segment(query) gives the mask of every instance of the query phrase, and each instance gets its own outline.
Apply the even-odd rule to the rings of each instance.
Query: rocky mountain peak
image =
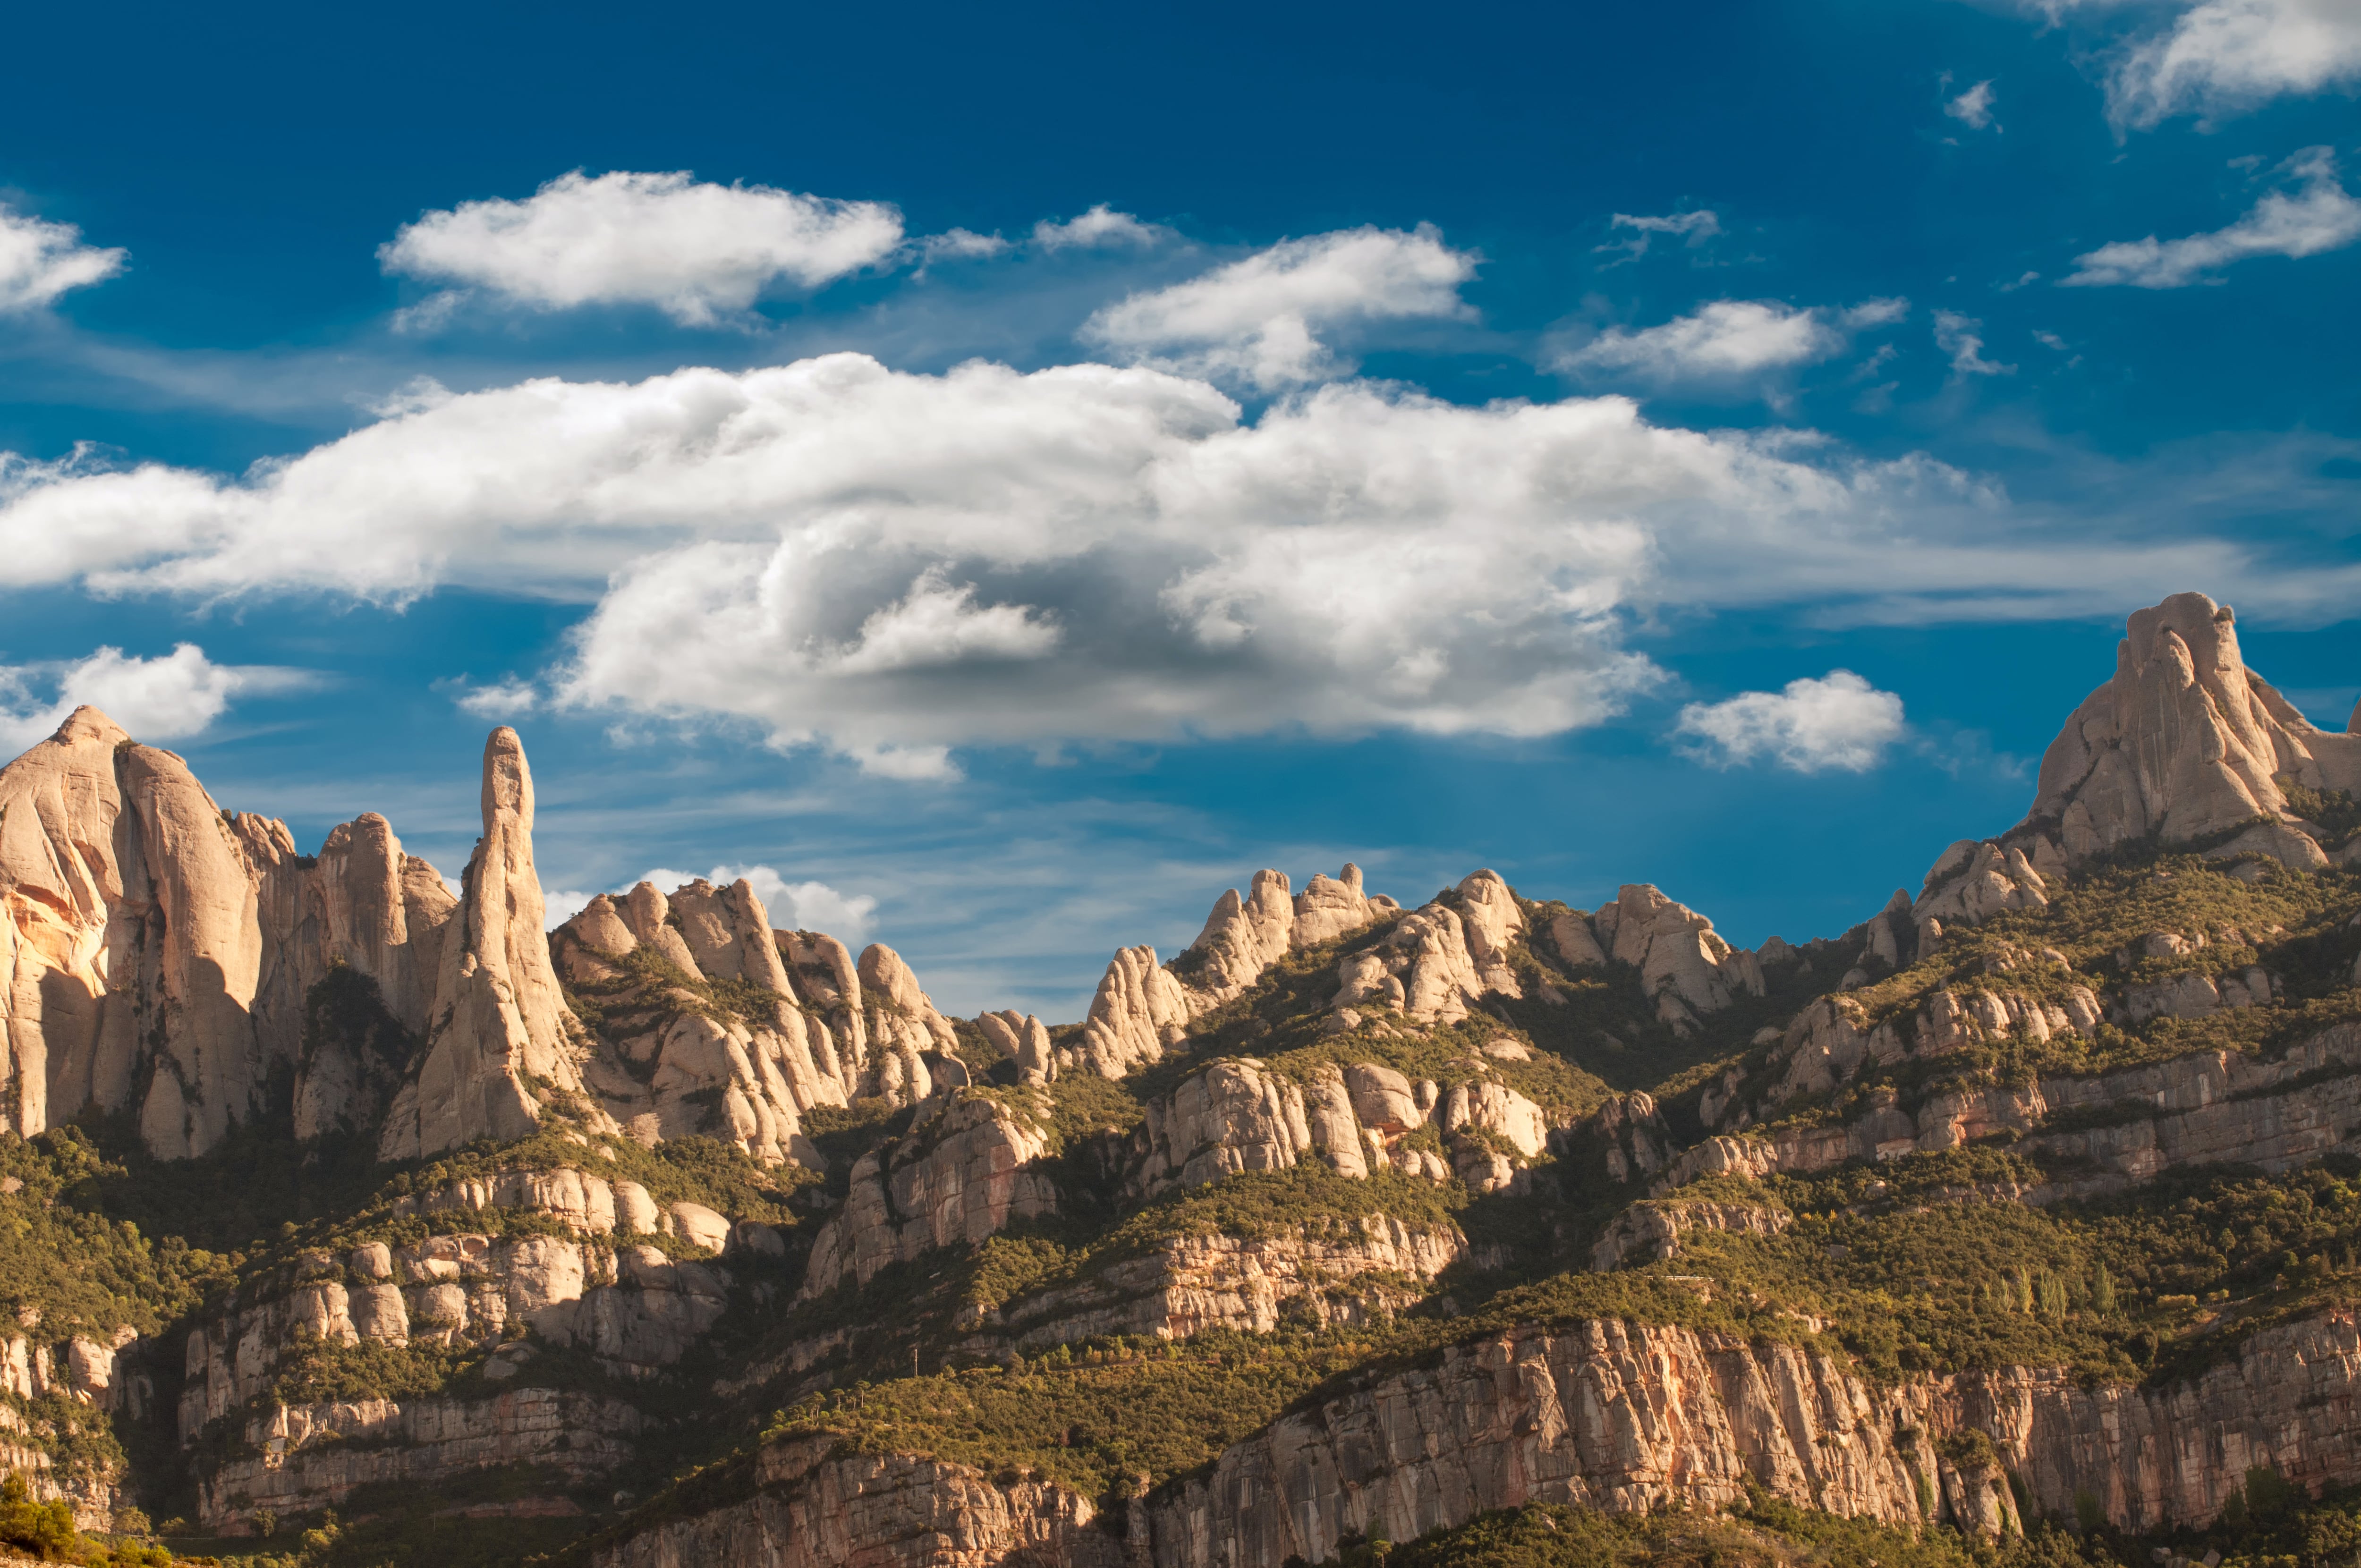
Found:
[[[130,739],[129,735],[106,714],[94,706],[86,704],[78,707],[71,713],[46,744],[71,746],[87,740],[110,747]]]
[[[2232,610],[2202,594],[2184,592],[2131,615],[2113,677],[2080,706],[2044,756],[2026,830],[2049,829],[2058,836],[2067,857],[2077,860],[2154,832],[2168,840],[2186,840],[2255,819],[2290,816],[2281,777],[2318,789],[2350,790],[2361,784],[2361,735],[2322,731],[2243,662]]]

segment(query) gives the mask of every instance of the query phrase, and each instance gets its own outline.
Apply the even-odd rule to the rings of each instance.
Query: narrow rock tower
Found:
[[[483,834],[465,872],[460,903],[443,946],[439,978],[415,1077],[398,1091],[380,1141],[380,1158],[423,1158],[478,1138],[516,1139],[533,1132],[553,1092],[579,1097],[588,1105],[578,1068],[583,1050],[573,1036],[544,931],[544,905],[533,857],[533,792],[529,767],[518,734],[505,726],[491,732],[484,754],[481,806]]]

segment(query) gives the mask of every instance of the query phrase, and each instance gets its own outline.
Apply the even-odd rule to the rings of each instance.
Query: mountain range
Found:
[[[751,884],[638,885],[545,928],[532,773],[519,735],[496,729],[483,752],[481,839],[455,879],[406,850],[385,817],[363,814],[303,854],[283,823],[221,807],[183,762],[86,707],[0,773],[0,1464],[24,1485],[0,1522],[62,1504],[90,1560],[836,1568],[1289,1568],[1317,1563],[1830,1562],[1852,1567],[2347,1561],[2361,1535],[2361,729],[2321,730],[2243,662],[2232,610],[2193,592],[2131,615],[2114,671],[2065,722],[2016,827],[1958,843],[1857,927],[1746,950],[1653,885],[1585,910],[1479,870],[1422,899],[1374,894],[1356,866],[1225,892],[1181,953],[1118,947],[1082,1021],[946,1016],[894,949],[774,927]]]

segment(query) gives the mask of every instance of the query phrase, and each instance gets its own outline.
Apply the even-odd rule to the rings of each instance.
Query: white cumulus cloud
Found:
[[[2220,270],[2240,260],[2272,256],[2298,258],[2344,247],[2361,239],[2361,203],[2342,187],[2333,149],[2317,146],[2301,151],[2280,167],[2297,189],[2267,192],[2246,215],[2224,229],[2162,242],[2155,236],[2110,244],[2076,258],[2078,271],[2060,280],[2062,286],[2126,286],[2167,290],[2211,280]]]
[[[129,256],[125,249],[94,247],[82,243],[80,230],[73,225],[47,221],[0,203],[0,314],[42,310],[68,291],[102,281],[121,272]]]
[[[1474,275],[1478,258],[1447,247],[1432,225],[1406,232],[1366,227],[1290,240],[1186,282],[1132,296],[1095,312],[1082,330],[1082,340],[1143,363],[1273,390],[1342,375],[1350,368],[1323,335],[1363,323],[1402,318],[1465,318],[1472,313],[1457,292]]]
[[[949,777],[961,747],[1296,732],[1545,735],[1600,720],[1659,678],[1623,635],[1630,618],[1660,608],[1874,600],[1887,615],[1955,615],[2040,593],[2084,610],[2202,581],[2262,597],[2239,551],[2216,540],[2158,541],[2150,516],[2124,542],[2049,529],[1974,478],[1920,455],[1867,462],[1812,431],[1699,432],[1654,423],[1621,396],[1459,406],[1398,387],[1341,381],[1279,401],[1252,420],[1213,386],[1153,369],[1081,364],[1026,373],[983,361],[922,375],[846,353],[737,372],[692,367],[631,383],[557,380],[406,399],[349,434],[231,476],[162,465],[0,458],[0,584],[236,601],[297,592],[397,603],[448,585],[588,605],[558,663],[478,691],[617,717],[751,727],[778,747],[825,746],[884,776]],[[2336,574],[2308,573],[2304,595],[2346,592]]]
[[[2279,95],[2308,95],[2361,81],[2361,8],[2349,0],[2207,0],[2180,12],[2166,29],[2135,40],[2123,51],[2107,79],[2109,117],[2119,128],[2147,129],[2181,115],[2218,119],[2251,110]]]
[[[1150,247],[1176,237],[1173,231],[1100,203],[1073,218],[1061,223],[1044,220],[1037,223],[1032,232],[1034,245],[1049,251],[1076,247]]]
[[[77,707],[97,706],[135,739],[145,742],[183,740],[202,733],[226,710],[233,696],[256,674],[212,663],[195,643],[181,643],[170,654],[147,658],[126,655],[118,648],[104,645],[84,659],[61,664],[0,666],[0,751],[12,756],[48,738]],[[267,684],[281,684],[276,672],[262,672]],[[38,694],[54,693],[48,701]]]
[[[426,214],[379,249],[386,271],[490,292],[516,302],[542,309],[632,303],[653,305],[684,324],[706,324],[749,309],[765,291],[784,281],[808,289],[848,275],[895,255],[904,236],[900,214],[891,204],[835,200],[759,186],[697,183],[688,172],[611,172],[592,178],[577,170],[551,181],[526,200],[487,199]]]
[[[1556,356],[1555,368],[1575,372],[1620,372],[1660,382],[1741,378],[1825,360],[1843,351],[1854,330],[1894,323],[1907,314],[1907,302],[1879,299],[1847,311],[1797,308],[1774,301],[1717,301],[1659,325],[1635,331],[1612,327],[1584,345]]]
[[[1690,704],[1683,708],[1675,729],[1688,751],[1711,765],[1727,768],[1765,760],[1795,772],[1867,771],[1905,733],[1904,705],[1898,695],[1880,690],[1851,671],[1837,669],[1819,678],[1802,678],[1788,683],[1781,692],[1747,692],[1717,703]]]

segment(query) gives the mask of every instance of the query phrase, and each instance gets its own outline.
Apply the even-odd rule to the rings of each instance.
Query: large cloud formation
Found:
[[[2218,543],[2057,540],[1962,475],[1922,456],[1865,463],[1804,432],[1704,433],[1653,424],[1622,397],[1460,406],[1371,382],[1337,382],[1279,401],[1251,422],[1213,385],[1153,369],[1083,364],[1027,373],[979,361],[938,376],[895,371],[862,355],[840,354],[741,372],[694,367],[628,384],[540,379],[460,396],[431,390],[348,435],[235,477],[161,466],[0,458],[0,582],[230,599],[301,591],[399,603],[447,584],[589,603],[569,659],[533,680],[541,700],[653,715],[735,718],[783,745],[823,743],[889,774],[946,773],[952,747],[1305,730],[1546,735],[1599,720],[1657,678],[1627,644],[1630,617],[1655,609],[1863,598],[1974,607],[2045,582],[2098,602],[2179,580],[2237,581]]]

